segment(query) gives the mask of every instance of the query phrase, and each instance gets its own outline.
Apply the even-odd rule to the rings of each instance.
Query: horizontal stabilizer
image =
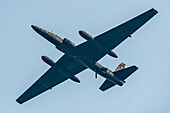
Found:
[[[135,66],[132,66],[124,69],[123,69],[113,72],[114,76],[119,79],[124,81],[127,77],[128,77],[139,68]],[[106,79],[102,85],[101,85],[99,89],[103,91],[104,91],[116,85],[116,84]]]
[[[106,79],[99,89],[103,91],[104,91],[114,86],[115,84],[116,86],[116,84]]]
[[[135,66],[132,66],[127,68],[114,72],[113,73],[115,77],[121,80],[124,80],[128,77],[139,68]]]

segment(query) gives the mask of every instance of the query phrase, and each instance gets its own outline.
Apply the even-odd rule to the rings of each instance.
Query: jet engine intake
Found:
[[[101,70],[105,72],[107,72],[108,68],[104,67],[102,67]]]
[[[64,38],[62,42],[64,46],[65,45],[66,46],[75,48],[77,46],[75,44],[68,39],[66,38]]]

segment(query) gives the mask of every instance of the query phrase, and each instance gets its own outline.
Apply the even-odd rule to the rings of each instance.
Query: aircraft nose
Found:
[[[34,25],[31,25],[31,26],[34,30],[38,29],[38,27]]]
[[[31,25],[32,29],[35,25]]]
[[[31,26],[37,33],[41,34],[46,31],[34,25],[31,25]]]

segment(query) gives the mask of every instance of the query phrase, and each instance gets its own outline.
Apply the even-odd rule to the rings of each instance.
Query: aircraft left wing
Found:
[[[43,77],[41,77],[27,90],[19,97],[16,101],[21,104],[30,99],[48,90],[49,89],[50,89],[54,86],[61,83],[62,82],[68,79],[68,77],[64,76],[59,73],[52,67],[43,75],[41,76]]]
[[[21,104],[40,94],[44,92],[61,83],[69,78],[69,76],[73,76],[78,73],[86,69],[87,68],[72,58],[65,54],[59,61],[55,64],[44,74],[28,89],[19,97],[16,101]],[[70,75],[66,75],[66,73],[65,74],[65,75],[59,71],[62,67],[65,71],[63,71]]]

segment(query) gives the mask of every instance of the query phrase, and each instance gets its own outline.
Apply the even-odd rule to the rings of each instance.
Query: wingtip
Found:
[[[152,11],[156,14],[159,12],[153,8],[150,10],[154,10]]]
[[[31,25],[31,28],[34,28],[35,26],[36,25]]]
[[[103,92],[106,91],[100,87],[99,89]]]
[[[16,102],[20,104],[22,104],[22,102],[20,102],[17,98]]]
[[[134,66],[135,70],[140,69],[138,67],[134,65],[133,68]]]

